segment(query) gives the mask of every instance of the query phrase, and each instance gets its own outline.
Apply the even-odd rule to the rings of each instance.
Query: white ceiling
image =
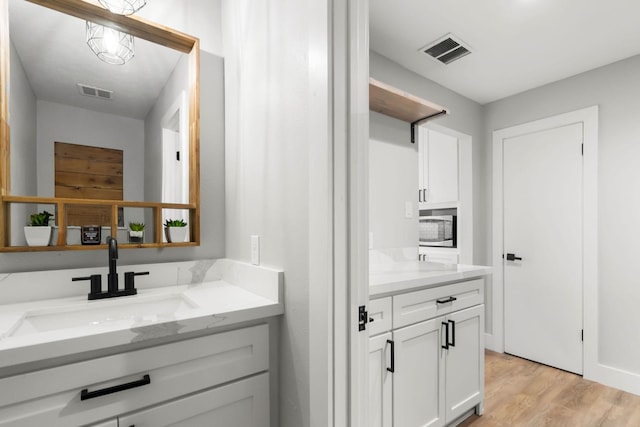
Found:
[[[372,50],[417,73],[473,100],[483,104],[534,88],[630,57],[640,53],[640,1],[635,0],[370,0],[370,46]],[[472,53],[447,66],[422,53],[419,49],[447,34],[452,33],[472,48]]]
[[[102,62],[92,52],[86,44],[85,21],[21,0],[9,0],[10,36],[36,97],[40,99],[133,118],[144,119],[170,76],[183,53],[136,38],[134,59],[123,65],[113,65]],[[113,100],[107,100],[83,96],[77,87],[78,83],[113,91]]]

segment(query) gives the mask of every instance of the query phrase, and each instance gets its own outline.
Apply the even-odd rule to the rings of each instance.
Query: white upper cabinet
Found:
[[[458,200],[458,138],[422,127],[419,132],[419,201],[421,209],[427,209],[436,205],[447,204],[454,208]]]

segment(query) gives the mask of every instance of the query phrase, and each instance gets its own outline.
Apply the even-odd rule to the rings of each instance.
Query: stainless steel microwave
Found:
[[[457,247],[457,226],[456,215],[441,215],[437,216],[420,216],[419,221],[419,245],[423,247]]]

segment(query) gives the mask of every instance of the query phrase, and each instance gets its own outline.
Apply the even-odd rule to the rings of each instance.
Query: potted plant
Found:
[[[144,232],[145,224],[143,223],[129,222],[129,243],[144,243]]]
[[[48,246],[51,236],[52,228],[49,224],[49,220],[53,219],[53,215],[45,210],[39,213],[30,214],[29,224],[23,228],[28,246]]]
[[[168,242],[175,243],[184,242],[186,238],[187,234],[187,224],[184,220],[180,219],[175,220],[173,219],[167,219],[164,224],[165,228],[165,234]]]

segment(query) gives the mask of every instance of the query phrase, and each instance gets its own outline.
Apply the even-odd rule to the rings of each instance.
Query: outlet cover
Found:
[[[409,219],[413,218],[413,205],[411,201],[406,201],[405,204],[405,218]]]
[[[251,263],[254,265],[260,265],[260,237],[257,235],[252,235],[251,238]]]

